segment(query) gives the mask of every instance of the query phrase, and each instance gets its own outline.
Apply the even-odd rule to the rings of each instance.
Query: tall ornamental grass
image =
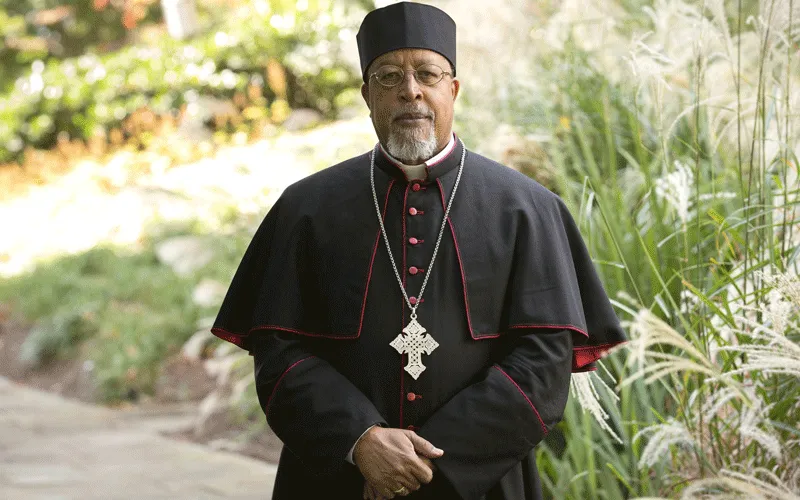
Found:
[[[798,197],[798,147],[800,0],[682,2],[667,0],[625,11],[633,31],[610,30],[600,45],[588,46],[587,35],[573,29],[541,67],[560,82],[549,114],[553,125],[547,146],[548,158],[540,167],[555,175],[555,188],[572,206],[608,290],[632,339],[626,349],[608,360],[595,378],[596,389],[577,389],[562,426],[565,442],[547,442],[538,455],[548,493],[557,498],[798,498],[800,494],[800,305]],[[587,418],[580,407],[593,409],[594,419]]]

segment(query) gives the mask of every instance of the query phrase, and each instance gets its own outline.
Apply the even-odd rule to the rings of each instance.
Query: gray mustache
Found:
[[[422,115],[429,118],[433,117],[433,113],[431,112],[420,111],[414,110],[403,110],[392,114],[391,119],[393,120],[404,114],[413,114]]]

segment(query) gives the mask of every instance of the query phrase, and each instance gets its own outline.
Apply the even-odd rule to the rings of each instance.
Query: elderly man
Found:
[[[369,12],[357,36],[364,82],[362,90],[379,142],[372,150],[318,172],[288,187],[264,218],[242,260],[213,327],[214,334],[248,350],[254,357],[257,394],[269,425],[283,442],[273,499],[427,498],[432,499],[541,499],[534,447],[562,418],[572,372],[594,370],[594,362],[625,338],[574,221],[561,199],[530,178],[469,150],[452,131],[454,102],[458,94],[455,23],[446,13],[432,6],[403,2]]]

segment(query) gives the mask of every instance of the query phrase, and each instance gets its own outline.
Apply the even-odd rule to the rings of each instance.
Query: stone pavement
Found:
[[[159,425],[150,420],[126,417],[122,411],[67,400],[57,395],[29,388],[0,376],[0,500],[104,499],[270,499],[277,466],[235,454],[211,449],[197,444],[172,440],[158,434]]]

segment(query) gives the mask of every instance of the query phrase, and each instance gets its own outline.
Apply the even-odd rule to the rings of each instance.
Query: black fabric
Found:
[[[336,495],[339,490],[360,499],[363,480],[356,466],[345,461],[348,450],[371,424],[414,430],[444,450],[436,482],[419,491],[420,498],[512,499],[541,497],[534,447],[562,416],[571,372],[587,370],[611,347],[626,340],[572,218],[559,198],[528,177],[468,150],[462,176],[417,319],[440,345],[431,353],[421,355],[426,368],[416,380],[403,370],[409,359],[388,345],[408,323],[409,310],[400,291],[380,231],[369,182],[370,152],[322,170],[288,187],[267,214],[242,259],[211,331],[254,355],[258,396],[268,422],[284,444],[274,498],[350,498]],[[459,139],[451,153],[427,170],[426,180],[409,182],[402,170],[377,149],[375,184],[392,252],[409,296],[417,296],[431,259],[448,197],[453,189],[463,148]],[[411,275],[411,265],[422,270]],[[422,396],[409,401],[408,393]]]
[[[434,460],[437,466],[433,481],[407,497],[411,500],[538,500],[543,497],[535,461],[535,446],[561,418],[569,390],[571,334],[566,330],[543,332],[534,330],[495,352],[500,359],[482,372],[475,381],[446,402],[431,399],[429,390],[423,396],[423,411],[432,414],[416,432],[444,450],[446,454]],[[389,426],[381,414],[388,412],[381,403],[386,388],[364,394],[333,367],[341,357],[321,340],[280,332],[268,335],[255,335],[253,341],[257,394],[270,426],[284,443],[272,499],[321,498],[360,499],[365,481],[357,468],[343,459],[364,430],[374,424]],[[363,371],[357,373],[345,372],[362,383],[367,378],[384,378],[388,374]],[[379,409],[371,404],[371,400],[378,402]]]
[[[433,6],[411,2],[400,2],[369,12],[365,17],[356,36],[360,58],[363,81],[368,81],[367,70],[372,61],[384,53],[403,48],[420,48],[436,51],[448,59],[453,68],[453,77],[455,77],[456,59],[456,26],[454,20],[442,10]]]

